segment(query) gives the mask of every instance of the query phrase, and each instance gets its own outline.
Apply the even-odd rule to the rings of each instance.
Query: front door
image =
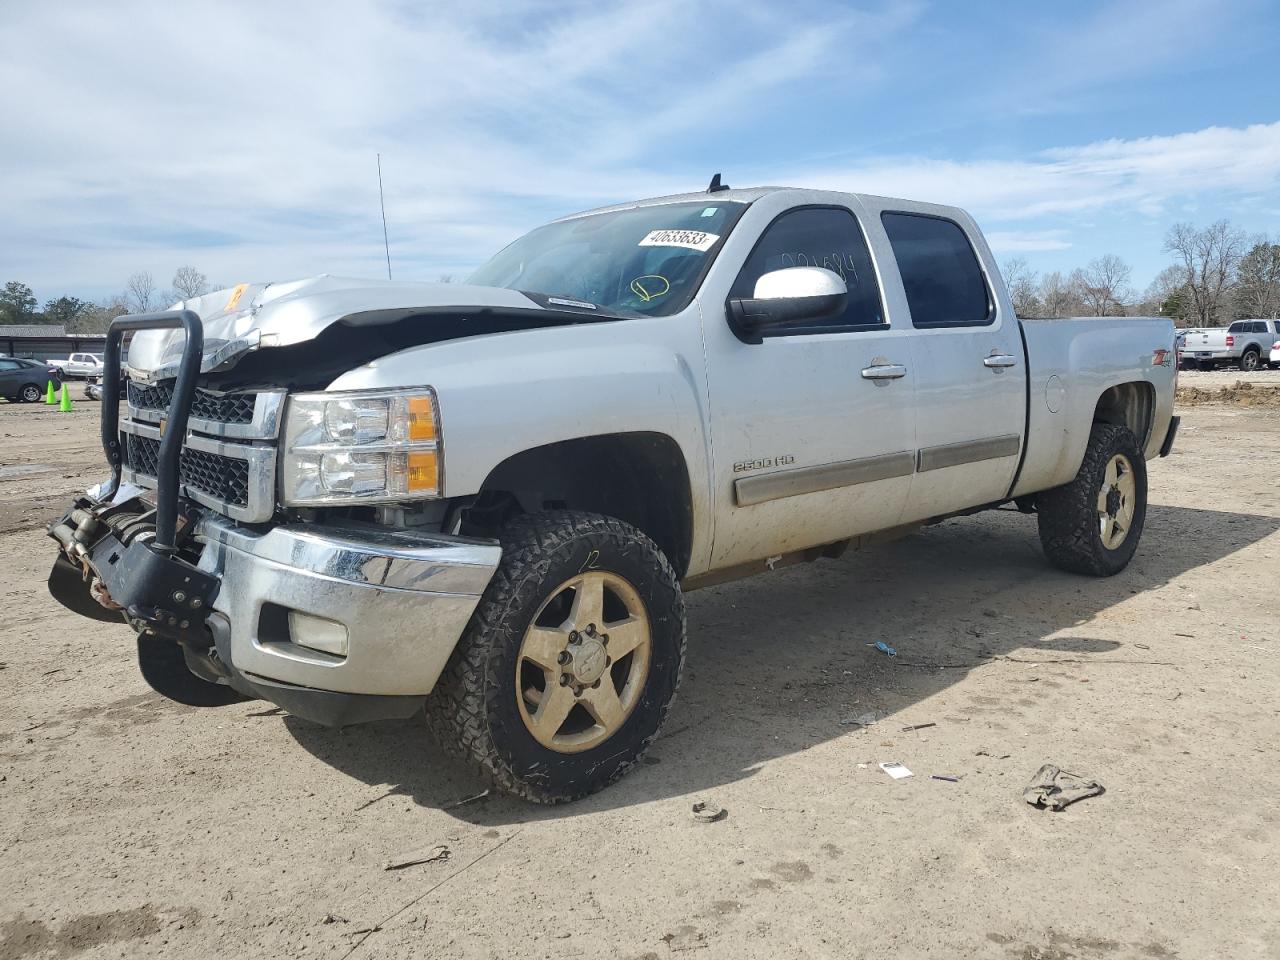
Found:
[[[722,317],[706,314],[708,350],[716,513],[712,566],[724,567],[839,540],[896,523],[905,506],[914,466],[914,377],[909,365],[907,331],[890,328],[858,214],[851,207],[825,205],[794,208],[781,213],[765,230],[734,281],[730,297],[752,297],[757,280],[765,273],[791,266],[821,266],[842,275],[850,293],[843,316],[753,345],[736,340]]]

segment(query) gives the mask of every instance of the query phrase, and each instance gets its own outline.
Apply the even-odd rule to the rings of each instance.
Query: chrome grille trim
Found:
[[[269,521],[275,512],[275,473],[277,452],[275,447],[243,443],[232,443],[188,433],[183,448],[245,461],[248,465],[248,490],[247,503],[242,506],[218,499],[204,492],[184,485],[180,490],[182,496],[232,519],[247,523],[259,523]],[[160,427],[127,419],[120,422],[120,429],[123,434],[139,436],[159,442],[161,435]],[[135,470],[131,461],[123,465],[123,478],[139,486],[155,489],[157,485],[156,477]]]
[[[277,390],[256,392],[252,417],[248,423],[226,422],[196,416],[193,411],[188,420],[189,430],[213,436],[237,439],[275,439],[279,436],[286,392]],[[135,405],[134,399],[137,392],[131,380],[127,388],[129,418],[135,421],[154,424],[159,424],[168,414],[167,408]],[[199,387],[197,393],[213,398],[227,395]],[[143,389],[151,389],[153,385],[148,385]]]

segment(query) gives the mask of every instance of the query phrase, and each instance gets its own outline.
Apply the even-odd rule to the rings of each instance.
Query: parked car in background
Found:
[[[1247,319],[1234,322],[1224,330],[1220,329],[1188,330],[1184,338],[1181,359],[1183,365],[1192,369],[1213,369],[1220,366],[1238,364],[1241,370],[1247,372],[1256,371],[1268,362],[1270,345],[1280,338],[1280,320]]]
[[[35,402],[40,400],[45,394],[48,382],[52,381],[56,389],[61,387],[61,380],[56,370],[50,365],[40,361],[11,358],[0,358],[0,395],[12,401]]]
[[[103,358],[101,354],[85,353],[72,353],[66,360],[52,360],[48,362],[56,368],[60,378],[64,379],[85,378],[102,376],[103,368]]]
[[[1269,364],[1272,369],[1280,369],[1280,339],[1277,339],[1272,345],[1269,356]]]

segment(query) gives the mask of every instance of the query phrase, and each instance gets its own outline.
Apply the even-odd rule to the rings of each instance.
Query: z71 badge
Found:
[[[792,455],[778,455],[780,456],[738,462],[733,465],[733,473],[747,472],[774,467],[781,467],[793,464],[796,458]]]

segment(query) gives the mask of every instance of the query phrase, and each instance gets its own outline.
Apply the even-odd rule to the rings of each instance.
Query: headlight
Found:
[[[289,397],[284,432],[282,478],[282,500],[290,506],[360,502],[392,502],[441,496],[440,426],[436,396],[429,386],[395,390],[294,394]]]

